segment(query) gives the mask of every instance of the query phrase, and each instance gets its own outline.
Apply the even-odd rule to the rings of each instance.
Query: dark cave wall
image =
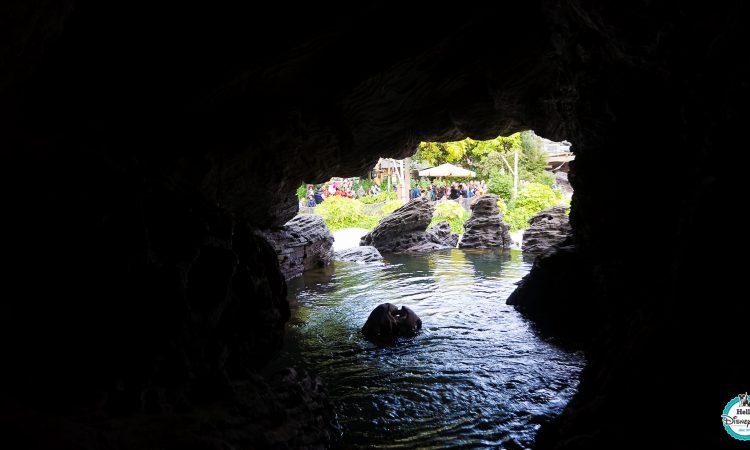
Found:
[[[116,421],[119,414],[170,413],[176,411],[237,411],[263,424],[257,404],[274,403],[260,393],[274,389],[254,374],[279,347],[289,308],[275,256],[254,229],[283,224],[296,213],[295,187],[301,182],[364,173],[379,156],[407,156],[418,141],[487,138],[531,127],[547,138],[572,140],[577,156],[570,178],[576,190],[571,217],[579,256],[591,278],[594,341],[578,395],[560,418],[541,427],[538,448],[609,448],[664,439],[663,447],[733,445],[718,424],[719,408],[745,387],[721,334],[734,305],[714,300],[735,298],[732,270],[715,264],[742,247],[704,247],[704,236],[719,236],[718,222],[706,217],[721,217],[727,174],[721,155],[729,156],[747,119],[747,68],[744,62],[746,7],[739,3],[690,8],[679,3],[641,3],[618,6],[571,1],[503,5],[503,10],[462,4],[457,11],[432,8],[415,14],[378,4],[360,4],[342,9],[315,4],[292,10],[281,4],[261,13],[250,6],[231,8],[160,7],[70,2],[61,7],[43,3],[3,5],[14,24],[2,32],[5,67],[0,83],[0,140],[7,218],[4,224],[9,265],[1,318],[6,371],[2,371],[3,417],[22,406],[55,417],[68,417],[75,411],[94,411]],[[658,399],[676,391],[689,394],[695,415],[686,420],[694,434],[645,438],[661,424],[643,419]],[[258,428],[248,425],[237,446],[266,445]],[[293,446],[328,439],[305,425],[309,440],[293,440],[304,431],[287,429]],[[324,412],[317,411],[296,423],[320,425]],[[277,425],[294,414],[281,408],[270,413]],[[300,394],[301,402],[326,403],[312,394]],[[300,384],[318,393],[315,382],[302,377]]]
[[[553,12],[564,77],[560,92],[570,107],[565,112],[576,154],[571,177],[575,192],[571,214],[577,248],[583,260],[577,274],[585,273],[591,284],[569,290],[570,311],[583,311],[566,323],[578,326],[583,316],[591,325],[594,340],[585,347],[589,362],[581,377],[579,392],[559,419],[539,430],[537,448],[632,448],[646,444],[666,448],[728,448],[738,444],[721,429],[716,414],[745,382],[733,368],[736,361],[726,343],[725,325],[740,307],[729,303],[736,268],[717,262],[729,257],[729,249],[713,239],[724,234],[721,223],[714,221],[735,202],[724,163],[735,156],[737,134],[749,117],[743,104],[748,98],[748,65],[736,59],[748,41],[741,24],[749,14],[746,6],[735,3],[706,7],[667,3],[592,6],[572,1]],[[663,429],[671,414],[665,410],[664,422],[650,417],[657,403],[675,393],[688,393],[691,412],[681,425],[690,434],[677,436]],[[744,252],[747,245],[739,244],[732,252]]]

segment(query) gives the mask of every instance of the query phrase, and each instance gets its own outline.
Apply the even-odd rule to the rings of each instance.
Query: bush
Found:
[[[528,219],[538,212],[556,205],[560,202],[559,193],[547,186],[537,183],[530,183],[519,190],[518,196],[508,205],[508,213],[505,220],[510,224],[511,230],[516,231],[528,227]]]
[[[401,202],[395,200],[386,202],[382,208],[382,212],[374,215],[366,214],[363,202],[345,197],[337,196],[327,197],[327,199],[315,208],[315,213],[321,216],[330,230],[335,231],[346,228],[364,228],[370,230],[374,228],[379,222],[384,217],[402,206]]]
[[[390,200],[384,204],[382,210],[382,215],[377,219],[383,218],[397,209],[402,206],[401,202],[397,200]]]
[[[508,207],[502,197],[498,197],[498,199],[497,204],[500,211],[504,218],[505,218],[508,213]]]
[[[513,191],[513,175],[503,173],[496,171],[490,177],[487,186],[489,192],[498,195],[504,199],[511,199]]]
[[[554,174],[550,172],[543,170],[535,172],[530,172],[524,169],[520,169],[520,179],[529,182],[533,183],[537,183],[545,185],[551,188],[555,184],[556,180]]]
[[[321,216],[330,230],[334,231],[345,228],[356,227],[367,228],[367,224],[372,221],[370,217],[366,216],[363,212],[363,205],[360,201],[339,196],[330,196],[315,208],[315,213]]]
[[[357,192],[361,187],[365,193],[369,192],[370,187],[374,184],[372,181],[365,179],[354,179],[352,186],[352,191]]]
[[[306,194],[307,190],[306,184],[301,184],[298,188],[296,192],[298,199],[303,200],[307,199],[306,198]]]
[[[380,203],[385,202],[389,200],[397,200],[397,192],[387,192],[383,191],[376,195],[369,195],[359,199],[362,203],[369,204]]]
[[[470,213],[466,211],[456,201],[441,201],[438,202],[431,222],[428,228],[430,228],[442,221],[448,221],[451,227],[452,232],[456,233],[463,234],[464,230],[463,226],[465,221],[470,217]]]
[[[537,178],[537,182],[544,185],[549,187],[552,188],[556,182],[556,179],[554,174],[550,172],[546,171],[545,171],[541,173],[540,173]]]

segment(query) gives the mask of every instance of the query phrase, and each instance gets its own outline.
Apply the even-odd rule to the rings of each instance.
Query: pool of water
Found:
[[[332,267],[310,272],[288,284],[293,311],[283,355],[275,366],[291,365],[305,368],[321,376],[336,404],[341,436],[336,445],[341,448],[514,448],[529,447],[540,424],[559,414],[576,390],[578,375],[585,361],[580,353],[570,353],[536,336],[530,323],[504,302],[518,281],[532,266],[518,250],[452,250],[420,255],[391,255],[381,264],[334,263]],[[383,302],[409,306],[422,318],[423,328],[418,337],[400,340],[394,347],[379,348],[365,341],[359,331],[374,307]]]

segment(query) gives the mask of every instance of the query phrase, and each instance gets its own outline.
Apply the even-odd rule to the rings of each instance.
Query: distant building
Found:
[[[551,154],[570,153],[572,145],[570,142],[564,140],[560,142],[555,142],[545,138],[542,138],[543,144],[543,149],[546,153]]]
[[[567,141],[555,142],[545,138],[542,138],[543,146],[543,151],[546,153],[548,162],[546,169],[555,172],[569,172],[569,162],[574,160],[575,156],[572,152],[572,144]]]

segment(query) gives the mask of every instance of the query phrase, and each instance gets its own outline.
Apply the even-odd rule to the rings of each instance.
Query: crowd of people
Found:
[[[424,186],[420,187],[416,186],[410,191],[410,199],[426,196],[431,201],[436,201],[445,199],[456,200],[460,198],[471,198],[480,196],[487,193],[487,187],[484,180],[478,181],[474,180],[466,183],[460,183],[454,182],[449,185],[445,184]]]
[[[350,179],[338,179],[336,180],[332,180],[321,185],[317,190],[313,184],[308,184],[306,195],[307,200],[306,205],[308,207],[314,207],[322,202],[327,198],[331,196],[339,196],[349,198],[355,198],[364,196],[365,194],[364,190],[360,187],[357,192],[353,191],[353,181]]]
[[[457,200],[461,198],[471,199],[487,193],[487,187],[484,180],[479,181],[475,180],[463,183],[454,182],[450,184],[431,184],[427,186],[416,185],[409,192],[409,199],[427,197],[430,201],[449,200]],[[373,183],[366,192],[361,186],[355,191],[353,187],[354,183],[352,179],[334,179],[321,185],[317,188],[309,183],[306,188],[306,202],[304,202],[307,207],[314,207],[323,202],[327,197],[338,196],[349,198],[359,198],[369,195],[378,195],[381,191],[381,187]]]

